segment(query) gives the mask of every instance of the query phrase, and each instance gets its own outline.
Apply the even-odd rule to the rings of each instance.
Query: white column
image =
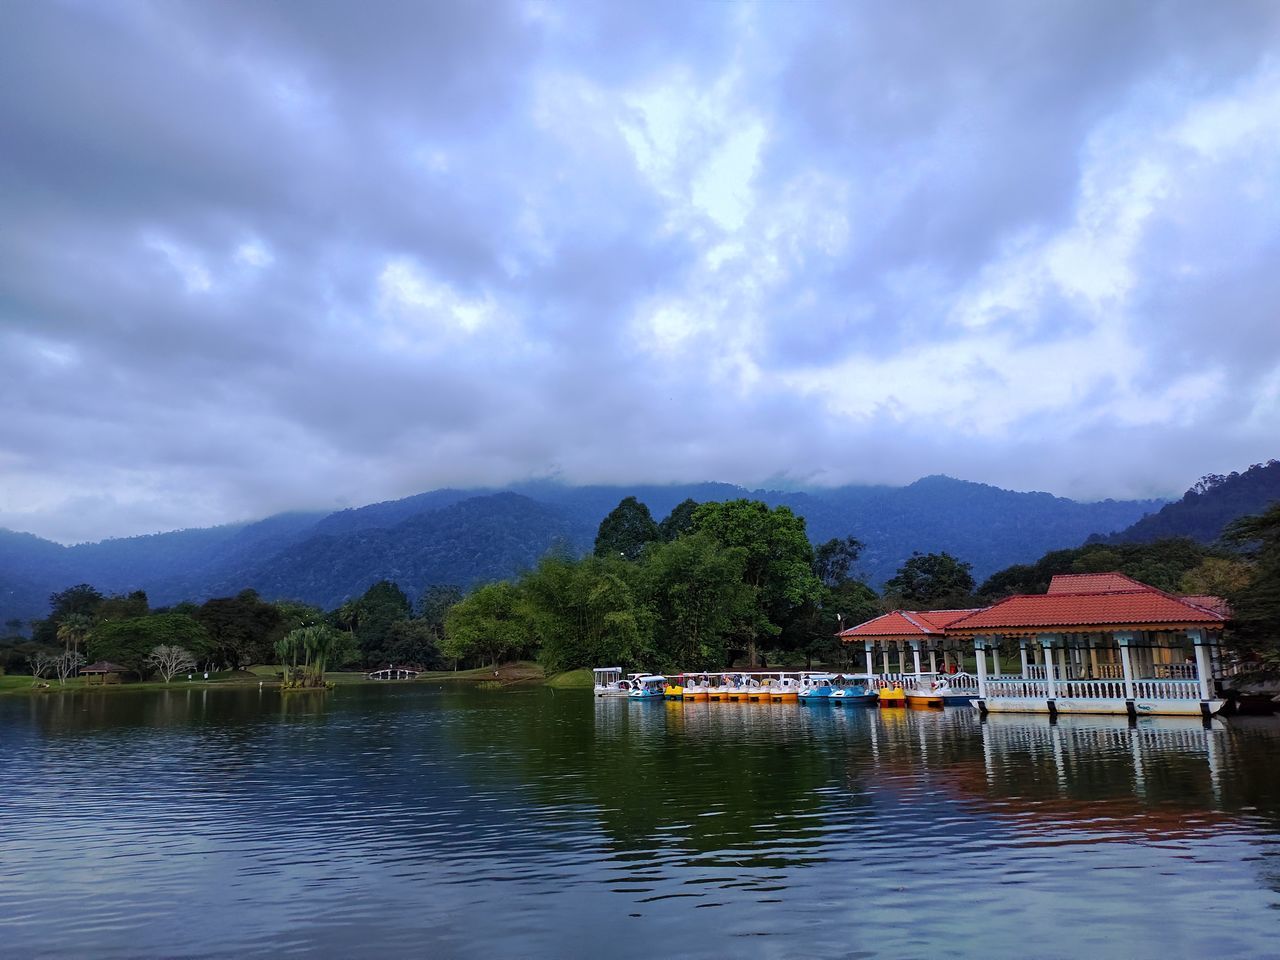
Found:
[[[873,664],[872,641],[865,641],[866,671],[869,675],[874,674]]]
[[[1126,699],[1131,700],[1135,698],[1134,677],[1130,648],[1133,637],[1132,633],[1115,634],[1120,650],[1120,654]]]
[[[891,672],[890,667],[890,656],[887,641],[885,645],[882,649],[883,674],[887,676]]]
[[[906,662],[905,645],[899,642],[899,649],[898,647],[899,657],[900,673],[904,675],[907,673]]]
[[[1099,668],[1096,643],[1096,637],[1090,635],[1089,646],[1090,674],[1091,678],[1095,679],[1099,679]]]
[[[912,650],[914,670],[917,677],[921,672],[920,641],[916,640],[910,640]]]
[[[999,660],[999,652],[998,647],[993,640],[991,649],[992,665],[993,668],[992,673],[995,678],[1001,678],[1002,672]]]
[[[987,680],[985,646],[985,638],[979,637],[974,638],[976,658],[976,664],[978,676],[978,685],[979,697],[983,699],[987,698],[987,693],[986,684]]]
[[[930,672],[935,674],[938,672],[936,656],[936,651],[931,647],[929,651]]]
[[[1206,644],[1205,632],[1200,629],[1187,632],[1193,641],[1197,671],[1200,700],[1209,700],[1212,696],[1211,679],[1212,671],[1209,656],[1209,650]]]
[[[1027,642],[1024,638],[1019,641],[1021,670],[1023,679],[1027,678],[1029,673],[1028,654]]]
[[[1057,695],[1054,673],[1054,669],[1052,652],[1053,636],[1049,635],[1041,638],[1041,643],[1043,647],[1045,675],[1047,686],[1047,699],[1055,699]]]
[[[1057,679],[1063,683],[1071,677],[1067,667],[1066,650],[1066,638],[1061,636],[1058,648],[1058,664],[1059,670]]]

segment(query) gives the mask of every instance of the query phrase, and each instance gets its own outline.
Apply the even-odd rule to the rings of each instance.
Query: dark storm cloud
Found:
[[[932,471],[1086,496],[1173,493],[1196,477],[1270,455],[1280,411],[1280,364],[1274,271],[1280,158],[1276,7],[1269,4],[803,4],[82,3],[71,0],[0,7],[0,358],[0,524],[69,540],[378,499],[445,484],[489,484],[542,475],[577,481],[901,482]]]

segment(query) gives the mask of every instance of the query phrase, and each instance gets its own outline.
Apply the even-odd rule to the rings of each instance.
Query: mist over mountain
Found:
[[[444,489],[332,513],[286,512],[253,522],[64,546],[30,535],[0,529],[0,620],[44,616],[49,593],[85,581],[110,594],[142,588],[156,605],[228,595],[251,586],[268,599],[293,598],[332,608],[383,578],[396,581],[414,598],[432,583],[472,584],[514,576],[555,546],[581,553],[590,549],[600,520],[625,496],[635,495],[660,519],[687,497],[700,502],[748,497],[787,506],[805,518],[814,543],[853,533],[866,544],[859,573],[878,586],[914,551],[945,550],[971,562],[979,579],[1012,563],[1034,560],[1050,549],[1077,545],[1092,533],[1123,529],[1165,504],[1157,500],[1081,503],[1047,494],[1018,492],[934,475],[904,487],[858,486],[802,492],[750,490],[727,483],[578,487],[535,481],[505,489]]]

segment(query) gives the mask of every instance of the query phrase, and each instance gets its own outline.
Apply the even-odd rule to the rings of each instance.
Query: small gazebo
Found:
[[[105,684],[109,674],[119,675],[131,671],[127,667],[104,660],[101,660],[81,668],[79,673],[87,677],[86,683],[91,683],[94,676],[99,677],[99,683]]]

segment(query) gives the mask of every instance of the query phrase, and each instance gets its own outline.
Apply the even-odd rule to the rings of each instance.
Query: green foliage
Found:
[[[90,661],[104,660],[119,664],[140,675],[149,673],[147,659],[155,647],[162,645],[180,646],[199,656],[210,647],[209,637],[203,626],[190,616],[178,613],[157,613],[140,617],[102,623],[95,627],[87,642],[87,656]]]
[[[992,575],[978,589],[978,598],[986,603],[1015,594],[1036,594],[1046,592],[1053,575],[1072,573],[1119,572],[1166,591],[1178,592],[1185,576],[1210,558],[1225,556],[1222,552],[1185,538],[1176,538],[1148,543],[1089,543],[1079,548],[1052,551],[1033,564],[1014,565]]]
[[[749,664],[755,665],[759,638],[779,635],[783,625],[799,607],[821,599],[821,585],[813,570],[814,554],[806,534],[805,521],[786,507],[769,508],[764,502],[741,499],[722,503],[703,503],[694,511],[694,529],[711,537],[724,547],[744,549],[746,556],[743,582],[755,591],[755,615],[743,623],[741,634]]]
[[[864,544],[852,535],[841,538],[833,538],[820,545],[815,551],[814,573],[825,586],[833,588],[849,580],[853,567],[864,548]]]
[[[330,660],[342,642],[342,635],[328,624],[320,623],[291,630],[277,641],[275,648],[283,663],[287,664],[285,687],[321,687],[325,685],[324,675]]]
[[[480,587],[451,609],[446,619],[445,635],[441,650],[444,656],[457,663],[470,662],[496,664],[502,658],[510,658],[530,646],[530,625],[527,617],[519,608],[519,594],[511,583],[500,582]]]
[[[1232,623],[1228,639],[1231,645],[1258,663],[1257,673],[1268,678],[1280,677],[1280,502],[1276,502],[1261,514],[1240,519],[1227,528],[1225,539],[1243,550],[1252,562],[1252,573],[1248,582],[1228,592],[1227,598],[1232,610]]]
[[[551,554],[521,580],[519,611],[527,620],[533,640],[540,645],[539,658],[548,673],[604,663],[634,664],[649,654],[652,632],[650,612],[639,602],[632,582],[637,574],[625,560],[611,556],[586,558],[580,562]]]
[[[699,503],[691,498],[687,498],[672,509],[669,515],[659,523],[659,533],[662,539],[669,542],[692,531],[694,524],[693,517]]]
[[[408,598],[397,584],[389,580],[382,580],[372,585],[358,600],[343,605],[339,611],[338,624],[354,633],[366,665],[377,665],[389,661],[393,624],[412,619],[412,607]]]
[[[125,595],[113,595],[102,600],[97,606],[95,614],[95,619],[101,622],[128,619],[144,616],[151,611],[147,594],[141,590],[137,590]]]
[[[210,599],[199,608],[195,616],[207,632],[208,642],[201,658],[234,670],[253,663],[261,663],[270,660],[275,642],[284,631],[285,626],[281,610],[275,605],[263,601],[254,590],[245,590],[233,597]]]
[[[971,572],[972,565],[945,552],[922,554],[915,552],[885,585],[886,596],[895,608],[934,609],[962,608],[970,603],[975,585]]]
[[[634,560],[638,558],[645,545],[661,539],[659,529],[647,506],[632,496],[627,496],[601,521],[594,546],[594,552],[597,557],[621,557],[628,560]]]
[[[758,616],[755,603],[757,592],[746,584],[747,551],[741,547],[725,547],[709,534],[695,532],[647,551],[641,570],[641,587],[654,613],[658,653],[663,668],[710,669],[727,665],[730,641]],[[616,657],[608,662],[629,665],[637,661]]]
[[[393,622],[389,630],[386,651],[388,661],[393,665],[412,666],[427,670],[439,670],[446,665],[439,648],[442,632],[425,618]]]

